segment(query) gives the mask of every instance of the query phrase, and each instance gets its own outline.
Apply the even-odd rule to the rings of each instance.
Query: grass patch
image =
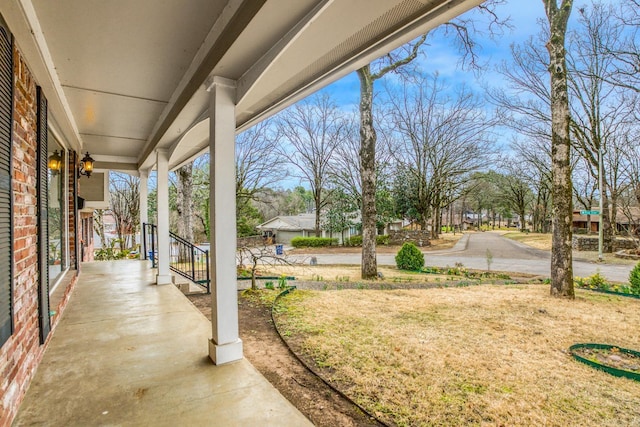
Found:
[[[608,298],[578,289],[575,302],[550,298],[548,286],[533,285],[513,287],[509,286],[483,285],[471,287],[421,290],[361,291],[356,290],[295,292],[281,299],[282,310],[275,321],[286,329],[296,350],[313,359],[325,377],[382,419],[400,426],[427,425],[547,425],[570,426],[595,425],[636,425],[640,420],[640,383],[614,377],[577,362],[569,356],[568,347],[577,342],[602,342],[640,350],[637,326],[640,322],[640,302],[634,299]]]
[[[506,232],[503,236],[510,239],[541,250],[550,251],[552,247],[552,233],[533,233],[511,232]]]
[[[286,275],[293,276],[299,281],[304,281],[321,282],[326,280],[351,284],[361,282],[377,288],[382,280],[366,281],[361,280],[361,265],[326,265],[306,266],[296,265],[294,266],[277,266],[268,268],[260,272],[266,275]],[[378,270],[383,276],[385,282],[396,283],[425,281],[425,275],[419,272],[398,270],[397,268],[390,266],[379,266]],[[448,276],[445,271],[439,274],[429,275],[428,281],[433,281],[435,276],[447,281]]]

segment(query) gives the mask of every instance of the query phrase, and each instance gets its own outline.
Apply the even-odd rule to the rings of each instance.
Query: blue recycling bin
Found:
[[[276,255],[283,255],[283,245],[281,244],[277,245],[276,246]]]

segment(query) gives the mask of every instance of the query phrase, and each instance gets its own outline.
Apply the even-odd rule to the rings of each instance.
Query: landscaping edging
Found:
[[[578,289],[580,289],[592,291],[606,294],[619,296],[624,297],[629,297],[633,298],[640,299],[640,295],[636,294],[612,291],[603,289],[592,288],[586,287],[578,287]]]
[[[631,354],[637,357],[640,357],[640,352],[611,345],[594,343],[581,343],[572,345],[569,350],[573,358],[580,362],[618,377],[625,377],[636,381],[640,381],[640,374],[634,372],[613,367],[588,359],[582,357],[576,354],[575,350],[586,348],[595,349],[602,349],[609,350],[616,348],[619,352],[624,353]]]
[[[271,309],[271,320],[274,328],[277,334],[290,353],[313,375],[342,397],[348,402],[358,409],[364,414],[384,427],[390,427],[389,425],[367,410],[351,398],[328,381],[326,380],[302,359],[289,345],[281,333],[277,323],[274,317],[274,310],[280,298],[285,296],[298,288],[295,286],[289,286],[277,295],[273,302]]]

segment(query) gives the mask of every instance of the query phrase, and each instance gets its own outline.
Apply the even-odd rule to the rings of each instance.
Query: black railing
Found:
[[[201,249],[192,243],[170,232],[169,253],[169,265],[171,270],[180,275],[205,288],[209,294],[210,292],[209,251]],[[157,267],[157,225],[144,223],[143,226],[143,248],[146,259],[151,259],[153,268]]]

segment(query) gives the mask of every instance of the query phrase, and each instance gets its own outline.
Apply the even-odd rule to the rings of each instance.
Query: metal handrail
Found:
[[[170,241],[169,248],[170,260],[169,265],[171,270],[184,277],[201,286],[206,287],[207,293],[210,293],[209,251],[201,249],[194,244],[175,234],[170,231]],[[157,225],[145,223],[143,226],[143,246],[145,259],[151,259],[153,268],[157,268]]]

